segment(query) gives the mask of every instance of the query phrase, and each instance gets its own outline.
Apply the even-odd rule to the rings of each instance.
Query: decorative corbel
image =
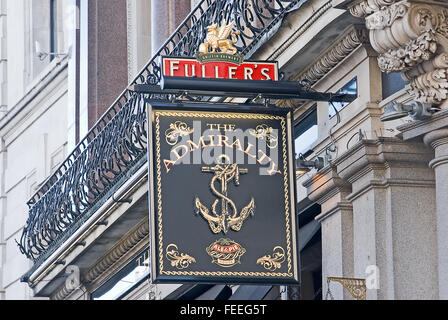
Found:
[[[371,45],[378,54],[378,63],[380,70],[387,73],[394,72],[401,72],[404,79],[409,82],[411,86],[410,95],[417,101],[432,104],[436,106],[448,105],[448,3],[444,0],[405,0],[401,1],[393,0],[358,0],[348,3],[347,8],[353,16],[365,18],[366,27],[369,31],[369,37]]]

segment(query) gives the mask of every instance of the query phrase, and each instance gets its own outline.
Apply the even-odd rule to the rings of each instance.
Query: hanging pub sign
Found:
[[[231,31],[234,26],[234,22],[227,24],[223,23],[219,28],[216,23],[207,27],[208,31],[205,42],[201,44],[195,58],[175,57],[162,57],[162,72],[163,76],[178,77],[192,77],[203,78],[226,79],[255,80],[278,80],[278,66],[277,62],[262,61],[244,61],[242,55],[238,54],[235,45],[238,39],[239,31]]]
[[[149,138],[151,223],[152,275],[154,282],[200,282],[298,284],[297,228],[295,214],[295,186],[291,126],[291,113],[287,110],[262,107],[245,110],[238,106],[233,109],[227,105],[222,108],[213,104],[203,106],[165,103],[151,100],[148,107],[149,131],[153,135]]]
[[[149,133],[148,146],[149,157],[151,246],[151,275],[154,282],[198,282],[299,284],[297,230],[295,211],[295,178],[291,122],[292,110],[265,106],[206,103],[175,103],[158,100],[148,100]],[[209,26],[205,42],[201,44],[196,58],[164,57],[162,61],[162,75],[166,77],[202,77],[220,79],[265,80],[278,80],[277,62],[246,62],[235,47],[238,31],[232,31],[235,23],[223,24],[219,28],[216,24]]]

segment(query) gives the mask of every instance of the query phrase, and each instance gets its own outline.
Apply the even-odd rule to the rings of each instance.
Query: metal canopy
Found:
[[[219,97],[236,97],[252,99],[262,98],[267,99],[275,99],[280,100],[284,99],[308,101],[345,102],[352,102],[358,96],[350,94],[326,93],[316,92],[308,89],[299,82],[285,81],[253,80],[223,79],[174,77],[162,76],[160,85],[140,84],[135,84],[129,90],[144,94],[166,94],[187,96],[194,97],[212,96]]]

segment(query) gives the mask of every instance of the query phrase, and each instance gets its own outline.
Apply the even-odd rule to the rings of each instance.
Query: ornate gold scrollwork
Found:
[[[272,256],[270,255],[266,255],[262,257],[257,260],[257,264],[261,264],[265,269],[270,271],[274,271],[277,269],[281,268],[281,264],[285,261],[285,253],[284,249],[280,246],[275,246],[277,247],[274,247]]]
[[[187,254],[183,253],[179,253],[178,248],[176,244],[169,244],[166,248],[166,256],[169,261],[170,261],[171,265],[172,266],[177,268],[178,269],[184,269],[189,267],[191,263],[195,263],[197,261],[193,257]]]
[[[278,144],[278,137],[272,132],[273,128],[266,125],[266,124],[257,125],[255,129],[250,129],[249,132],[251,135],[256,137],[256,138],[261,140],[266,139],[267,146],[272,149],[273,148],[275,148]]]
[[[365,279],[352,278],[332,277],[327,277],[327,298],[329,294],[332,299],[333,299],[329,286],[331,281],[341,283],[344,288],[348,290],[351,295],[357,300],[366,300],[366,284]]]
[[[179,121],[174,122],[176,123],[171,123],[169,127],[165,132],[165,136],[166,142],[170,145],[174,145],[178,142],[180,137],[189,135],[194,132],[194,129],[189,128],[187,124],[183,122]]]

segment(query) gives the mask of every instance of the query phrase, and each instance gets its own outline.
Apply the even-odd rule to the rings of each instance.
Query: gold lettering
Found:
[[[171,161],[171,160],[164,159],[163,161],[166,169],[166,173],[168,173],[170,170],[169,166],[172,165],[176,164],[175,163],[175,161]]]
[[[207,146],[211,147],[215,147],[214,141],[213,138],[215,136],[212,135],[210,135],[208,136],[210,140],[210,144]]]
[[[256,155],[253,155],[249,153],[250,149],[255,145],[253,145],[250,143],[248,143],[248,145],[246,149],[246,150],[243,151],[245,154],[253,158],[256,158]]]
[[[232,145],[232,146],[236,146],[237,147],[239,151],[244,152],[243,148],[242,147],[241,143],[239,139],[236,139]]]
[[[229,145],[228,142],[228,137],[224,135],[219,135],[218,138],[218,142],[219,140],[218,146],[222,146],[222,144],[225,144],[226,147],[231,148],[232,148],[233,143],[232,145]]]
[[[230,131],[234,131],[236,127],[236,125],[232,124],[213,124],[207,123],[206,126],[208,126],[210,130],[217,130]]]
[[[186,142],[190,145],[190,152],[192,152],[196,150],[201,146],[201,148],[203,148],[207,147],[207,145],[205,141],[203,136],[202,135],[199,139],[198,144],[196,144],[192,141],[190,140]]]
[[[269,159],[268,162],[273,160],[265,154],[262,150],[258,150],[259,153],[263,153],[262,154],[261,158],[257,159],[257,162],[261,165],[263,160],[266,158]]]
[[[175,162],[176,162],[182,158],[186,155],[188,151],[188,147],[185,145],[180,145],[172,149],[171,153],[175,155],[176,157],[177,158]],[[184,151],[185,152],[181,155],[179,154],[178,149],[183,149]]]
[[[281,171],[279,170],[275,170],[277,167],[276,163],[273,161],[271,161],[271,165],[269,169],[268,168],[267,172],[269,175],[273,175],[279,173],[277,174],[281,174]]]
[[[171,150],[171,154],[175,156],[176,157],[176,161],[164,159],[163,161],[166,169],[167,174],[170,170],[169,166],[170,167],[171,165],[175,165],[177,162],[179,160],[186,156],[188,152],[188,147],[185,145],[180,145]],[[178,152],[179,149],[183,149],[184,151],[182,155]]]

